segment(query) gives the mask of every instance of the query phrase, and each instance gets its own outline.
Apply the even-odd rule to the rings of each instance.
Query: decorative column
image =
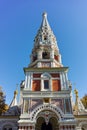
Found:
[[[81,130],[81,128],[82,127],[78,126],[77,125],[76,130]]]
[[[33,73],[30,73],[30,86],[29,90],[32,90],[32,85]]]
[[[65,81],[65,77],[64,73],[61,72],[60,74],[61,84],[61,90],[65,90],[66,88]]]
[[[38,61],[40,59],[41,61],[42,57],[42,51],[43,50],[39,49],[37,51],[37,55]]]
[[[50,51],[50,59],[53,59],[54,61],[54,50],[52,48]],[[51,67],[55,67],[55,64],[53,60],[51,63]]]
[[[41,62],[38,62],[37,64],[37,68],[42,67],[42,66]]]
[[[68,89],[68,81],[67,72],[64,73],[65,79],[66,89]]]
[[[30,130],[35,130],[35,124],[30,124],[29,128],[27,129]]]
[[[50,58],[53,59],[54,59],[54,50],[51,50],[50,53]]]
[[[62,65],[61,55],[60,53],[59,56],[59,61]]]
[[[25,88],[27,88],[27,84],[28,80],[27,74],[26,72],[25,81]]]
[[[27,76],[28,80],[27,83],[28,81],[27,86],[28,84],[27,89],[28,87],[30,91],[31,81],[31,73],[28,73]]]
[[[32,87],[32,73],[30,72],[26,72],[25,81],[25,88],[29,89],[30,91]]]
[[[60,73],[60,80],[61,86],[61,90],[63,90],[63,82],[62,77],[62,73]]]
[[[42,65],[40,60],[42,59],[42,51],[43,50],[39,49],[37,51],[37,58],[39,61],[37,64],[37,68],[41,67]]]

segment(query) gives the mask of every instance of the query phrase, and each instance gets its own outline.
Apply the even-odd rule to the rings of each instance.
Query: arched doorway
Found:
[[[7,125],[3,127],[3,130],[12,130],[12,126],[8,125]]]
[[[46,118],[44,114],[46,111],[42,111],[42,112],[39,113],[36,121],[35,130],[59,130],[59,127],[58,118],[54,112],[50,111],[48,112],[47,110],[48,113],[50,114],[46,116],[48,116],[48,122],[46,122]]]
[[[52,129],[52,125],[49,121],[47,125],[46,122],[43,122],[41,126],[41,130],[54,130]]]

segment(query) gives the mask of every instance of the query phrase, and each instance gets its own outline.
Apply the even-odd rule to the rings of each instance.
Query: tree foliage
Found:
[[[5,103],[5,98],[4,91],[3,93],[1,86],[0,88],[0,115],[6,111],[7,109],[7,105]]]
[[[85,94],[85,95],[81,100],[85,108],[87,109],[87,94]]]

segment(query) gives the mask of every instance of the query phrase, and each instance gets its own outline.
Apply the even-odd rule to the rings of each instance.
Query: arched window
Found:
[[[42,54],[42,58],[45,59],[49,59],[50,57],[50,53],[46,51],[45,50]]]
[[[51,75],[47,73],[45,73],[41,75],[41,89],[42,91],[46,91],[50,90],[51,92],[51,85],[52,87],[51,83],[52,85],[51,80]]]

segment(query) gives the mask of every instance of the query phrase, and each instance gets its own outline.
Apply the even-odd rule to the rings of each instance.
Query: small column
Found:
[[[27,113],[28,115],[29,105],[29,100],[28,99],[24,99],[24,113]]]
[[[30,73],[30,83],[29,90],[32,90],[32,85],[33,73]]]
[[[67,73],[65,72],[64,74],[66,87],[68,90],[68,82]]]
[[[61,55],[60,53],[59,56],[59,61],[62,65]]]
[[[27,89],[28,87],[30,91],[30,87],[31,79],[31,74],[29,72],[27,75],[28,81],[27,86],[28,84]]]
[[[23,115],[25,112],[25,99],[23,99]]]
[[[31,85],[32,73],[26,72],[25,83],[25,88],[29,88],[30,91],[31,89]]]
[[[60,80],[61,86],[61,90],[63,90],[63,84],[62,77],[62,73],[60,73]]]
[[[31,112],[31,104],[32,106],[31,101],[31,96],[29,99],[29,115]]]
[[[63,82],[63,88],[65,91],[66,87],[65,76],[63,72],[62,74],[62,78]]]
[[[25,88],[27,88],[27,81],[28,79],[27,74],[26,72],[25,81]]]
[[[28,130],[35,130],[35,125],[31,125],[33,124],[30,125]]]
[[[51,67],[55,67],[55,63],[53,62],[51,62]]]
[[[37,53],[38,58],[37,56],[38,60],[41,59],[42,59],[42,50],[40,48]]]
[[[37,64],[37,68],[42,67],[42,66],[41,62],[38,62]]]
[[[76,130],[81,130],[81,128],[82,127],[78,126],[77,125]]]
[[[54,50],[51,50],[50,53],[50,59],[54,59]]]

